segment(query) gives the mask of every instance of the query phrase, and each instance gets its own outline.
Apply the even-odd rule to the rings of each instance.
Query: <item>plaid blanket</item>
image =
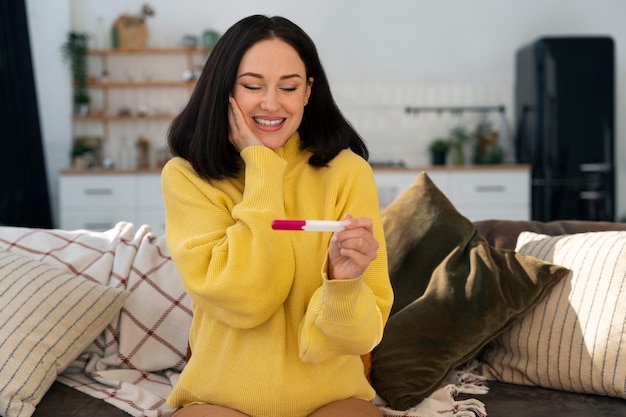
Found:
[[[104,285],[124,288],[131,293],[119,315],[91,345],[58,377],[58,381],[96,398],[101,399],[137,417],[167,417],[175,411],[165,404],[165,399],[175,384],[185,363],[189,327],[192,315],[190,301],[183,289],[176,269],[167,251],[164,236],[156,236],[148,224],[136,228],[129,222],[120,222],[113,228],[105,232],[36,229],[12,227],[0,227],[0,248],[25,255]],[[447,417],[486,416],[483,404],[476,400],[454,401],[457,392],[485,392],[476,384],[461,383],[457,381],[449,381],[416,408],[400,412],[388,408],[382,399],[377,397],[374,401],[386,417],[398,416],[417,417]]]
[[[109,231],[103,232],[54,230],[2,227],[0,234],[0,247],[20,253],[104,285],[124,288],[131,292],[119,315],[91,345],[58,377],[58,381],[94,397],[99,398],[135,416],[157,417],[170,415],[174,410],[165,405],[165,400],[184,365],[187,345],[188,331],[192,316],[190,301],[180,283],[179,276],[168,253],[163,236],[155,236],[150,227],[145,225],[135,230],[131,223],[121,222]]]

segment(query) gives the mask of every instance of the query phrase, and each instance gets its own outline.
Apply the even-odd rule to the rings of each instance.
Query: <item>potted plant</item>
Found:
[[[431,161],[433,165],[445,165],[447,153],[449,149],[450,145],[449,141],[443,138],[436,138],[430,143],[429,147],[431,155]]]
[[[502,149],[498,144],[498,132],[494,130],[492,123],[484,117],[476,126],[473,132],[473,137],[475,141],[474,158],[474,164],[494,164],[501,163],[503,158],[503,153]]]
[[[465,165],[465,144],[470,140],[471,136],[466,127],[462,125],[458,125],[450,131],[450,143],[453,148],[454,152],[453,165]]]
[[[92,153],[94,151],[93,147],[83,142],[79,141],[74,144],[71,150],[72,164],[76,169],[81,169],[85,168],[87,164],[86,165],[85,157]]]
[[[85,33],[70,31],[65,42],[62,47],[63,56],[69,62],[74,86],[73,100],[75,107],[75,112],[79,114],[84,114],[88,113],[88,107],[90,100],[87,87],[87,79],[88,65],[87,61],[88,55],[88,46],[89,34]]]

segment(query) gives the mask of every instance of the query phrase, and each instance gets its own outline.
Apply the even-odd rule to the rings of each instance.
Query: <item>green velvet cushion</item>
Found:
[[[460,214],[425,173],[421,173],[410,187],[385,209],[382,214],[389,259],[389,272],[395,295],[394,305],[381,344],[373,351],[371,377],[374,388],[394,409],[405,410],[416,405],[436,389],[450,371],[475,356],[482,347],[526,313],[547,294],[550,288],[569,273],[568,269],[511,251],[498,250],[490,246],[469,220]]]

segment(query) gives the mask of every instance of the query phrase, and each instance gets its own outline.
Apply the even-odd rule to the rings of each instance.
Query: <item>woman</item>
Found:
[[[313,42],[298,26],[281,17],[250,16],[236,23],[221,38],[210,55],[187,106],[171,124],[168,140],[174,156],[163,169],[162,180],[168,246],[193,305],[193,318],[189,336],[190,358],[167,402],[179,409],[174,416],[261,416],[266,417],[381,416],[370,401],[375,393],[366,378],[360,358],[380,342],[393,297],[387,270],[387,257],[375,185],[365,144],[337,109]],[[312,219],[345,220],[345,229],[337,232],[276,231],[270,227],[274,219]]]

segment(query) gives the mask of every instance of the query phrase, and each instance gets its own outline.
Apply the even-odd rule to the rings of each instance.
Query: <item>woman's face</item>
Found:
[[[243,56],[240,63],[233,92],[233,96],[241,110],[246,122],[262,143],[268,148],[275,149],[284,145],[289,138],[298,128],[301,122],[306,104],[311,92],[312,79],[307,81],[305,67],[296,50],[284,41],[277,39],[259,41],[251,47]]]

